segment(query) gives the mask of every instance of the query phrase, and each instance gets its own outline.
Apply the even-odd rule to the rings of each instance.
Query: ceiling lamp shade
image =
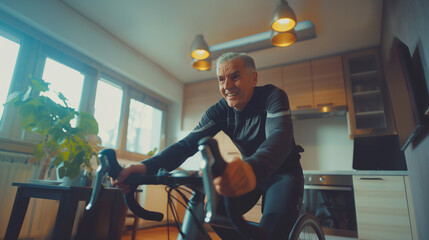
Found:
[[[290,45],[296,42],[296,34],[294,30],[290,30],[292,31],[284,32],[280,32],[272,31],[271,36],[271,43],[275,46],[281,47],[285,47]]]
[[[198,36],[197,34],[191,46],[191,57],[194,59],[200,60],[207,59],[210,55],[209,48],[204,38],[200,33]]]
[[[202,59],[204,60],[193,59],[191,63],[193,67],[194,68],[200,71],[207,71],[211,69],[211,63],[210,59]]]
[[[272,30],[279,32],[285,32],[289,31],[295,27],[297,22],[296,16],[294,12],[287,2],[286,0],[279,0],[278,4],[273,14],[273,17],[271,22],[271,26]]]

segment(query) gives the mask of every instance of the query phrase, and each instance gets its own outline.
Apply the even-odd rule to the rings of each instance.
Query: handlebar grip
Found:
[[[123,196],[126,204],[131,211],[139,217],[147,220],[160,221],[162,220],[164,215],[162,213],[149,211],[140,206],[140,205],[134,197],[134,193],[138,185],[143,184],[141,182],[154,183],[158,180],[158,176],[152,176],[141,174],[130,174],[124,181],[124,183],[130,184],[131,191]],[[96,179],[95,183],[91,200],[87,207],[87,210],[91,209],[97,198],[102,187],[101,184],[101,179],[103,175],[107,174],[114,179],[117,179],[119,175],[123,168],[119,164],[116,157],[116,152],[112,149],[107,149],[100,150],[99,154],[100,164],[99,169],[96,174]]]
[[[201,153],[205,162],[203,169],[204,189],[208,199],[206,206],[206,216],[205,221],[215,223],[217,219],[221,219],[216,212],[219,197],[212,184],[213,178],[221,175],[225,169],[227,164],[222,157],[219,150],[218,145],[216,140],[210,137],[205,137],[198,142]],[[240,209],[239,205],[238,198],[234,197],[224,197],[224,203],[228,219],[235,229],[243,239],[265,239],[266,234],[264,229],[258,226],[251,225],[245,221],[239,210]]]
[[[137,201],[134,196],[134,191],[130,191],[130,192],[123,196],[126,204],[131,211],[137,216],[143,219],[147,220],[158,221],[158,222],[162,221],[162,220],[164,216],[162,213],[158,212],[149,211],[141,207],[139,203]]]
[[[102,149],[99,153],[100,163],[101,163],[105,162],[100,159],[104,156],[107,160],[108,165],[107,167],[109,176],[113,178],[113,179],[117,179],[117,178],[122,170],[123,169],[119,164],[116,157],[116,153],[113,149],[105,148],[107,149]]]
[[[211,171],[214,178],[221,175],[225,169],[227,165],[227,164],[221,155],[218,145],[216,140],[211,137],[203,137],[198,143],[198,145],[207,145],[209,148],[214,159],[212,160],[214,160],[210,165]]]

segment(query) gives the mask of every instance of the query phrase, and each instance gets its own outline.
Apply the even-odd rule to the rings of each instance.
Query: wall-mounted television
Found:
[[[408,47],[398,38],[394,38],[387,67],[385,71],[389,89],[398,137],[402,152],[419,133],[425,124],[425,113],[429,106],[428,90],[424,74],[424,70],[423,66],[425,66],[423,56],[420,52],[422,47],[421,44],[418,45],[412,58]]]

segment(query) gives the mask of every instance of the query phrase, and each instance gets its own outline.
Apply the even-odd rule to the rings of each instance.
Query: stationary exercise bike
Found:
[[[150,211],[145,209],[136,201],[134,192],[139,185],[165,185],[175,190],[178,186],[185,186],[192,191],[192,195],[189,200],[185,199],[186,205],[186,212],[182,223],[177,225],[179,232],[178,239],[183,239],[200,240],[211,239],[203,223],[208,223],[213,226],[234,229],[240,234],[243,239],[266,239],[264,229],[254,224],[248,223],[237,211],[237,203],[234,198],[224,198],[224,202],[227,214],[227,217],[216,214],[219,197],[212,183],[214,178],[222,174],[227,164],[223,159],[219,151],[216,140],[210,137],[206,137],[199,141],[199,150],[203,158],[201,166],[202,176],[196,171],[178,171],[168,172],[162,169],[155,175],[131,174],[124,182],[130,185],[131,191],[124,196],[125,202],[129,209],[139,217],[147,220],[160,221],[164,218],[162,213]],[[96,201],[102,189],[101,183],[106,174],[114,179],[117,178],[122,168],[117,162],[115,150],[110,149],[102,149],[99,154],[100,164],[96,172],[91,199],[85,209],[90,210]],[[289,235],[289,239],[293,240],[304,239],[312,239],[325,240],[324,236],[320,226],[316,218],[309,214],[303,214],[298,219]],[[183,194],[180,195],[185,198]]]

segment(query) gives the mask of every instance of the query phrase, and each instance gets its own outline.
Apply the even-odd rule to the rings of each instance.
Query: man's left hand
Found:
[[[221,195],[229,197],[234,197],[242,195],[251,191],[255,189],[256,185],[256,177],[252,168],[249,163],[244,161],[239,158],[235,158],[234,160],[228,163],[222,175],[214,179],[213,183],[217,192]]]

